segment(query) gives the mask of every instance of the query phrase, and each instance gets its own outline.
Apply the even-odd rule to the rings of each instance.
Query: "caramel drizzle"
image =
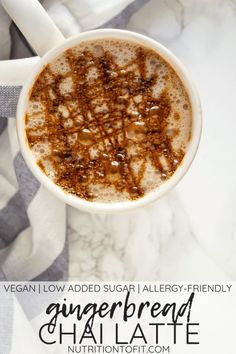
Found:
[[[145,192],[141,186],[148,161],[153,164],[164,180],[169,178],[175,171],[184,157],[184,150],[174,151],[172,145],[174,137],[167,135],[168,121],[171,111],[171,105],[167,90],[163,91],[158,99],[154,98],[152,90],[158,79],[158,71],[157,67],[152,77],[147,77],[146,60],[147,56],[155,53],[139,47],[136,52],[136,58],[122,67],[118,66],[110,52],[104,52],[102,56],[96,57],[92,52],[85,50],[76,56],[71,49],[66,52],[67,63],[70,67],[70,71],[64,75],[54,74],[49,65],[42,71],[34,85],[29,100],[42,102],[45,108],[43,113],[46,117],[45,122],[39,127],[27,128],[27,137],[31,147],[40,142],[49,141],[51,146],[50,153],[44,158],[52,164],[55,175],[55,182],[66,191],[88,200],[93,200],[97,197],[90,192],[90,185],[112,186],[119,192],[126,192],[129,199],[136,199],[143,196]],[[71,78],[73,82],[73,91],[66,94],[61,94],[60,85],[65,78]],[[96,67],[98,77],[89,82],[87,78],[89,70]],[[137,174],[133,171],[132,164],[136,161],[142,164]],[[61,105],[66,108],[68,115],[66,119],[58,109]],[[99,153],[95,158],[91,158],[91,148],[95,148]],[[69,139],[73,133],[77,137],[75,143],[71,146]],[[38,165],[46,173],[43,161],[39,160]],[[68,118],[71,122],[72,127],[65,127],[65,122]],[[53,83],[47,84],[47,76],[53,78]],[[106,104],[106,112],[97,110]],[[134,65],[137,69],[138,75],[130,69]],[[137,95],[141,95],[138,103],[134,100]],[[132,147],[136,150],[135,154],[129,154]],[[133,109],[132,113],[127,110],[132,103]],[[32,117],[26,116],[26,124]],[[94,104],[98,96],[100,103]],[[55,98],[50,98],[51,90]],[[76,107],[71,107],[73,101]],[[164,156],[165,167],[162,160]]]

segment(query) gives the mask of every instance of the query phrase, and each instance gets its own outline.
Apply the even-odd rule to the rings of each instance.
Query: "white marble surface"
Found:
[[[70,266],[69,271],[71,279],[92,280],[92,279],[117,280],[236,280],[236,184],[235,180],[236,164],[236,140],[234,136],[236,129],[235,109],[236,75],[236,0],[151,0],[129,20],[128,29],[146,34],[166,45],[180,58],[189,70],[199,90],[203,111],[203,132],[199,150],[195,160],[189,172],[175,189],[152,206],[134,213],[109,216],[90,215],[68,208]],[[6,131],[1,138],[0,164],[4,167],[4,175],[14,188],[9,190],[10,196],[16,192],[16,182],[10,178],[14,173],[9,152],[2,149],[10,144],[3,139],[8,139]],[[10,47],[7,26],[10,21],[0,10],[1,21],[0,32],[0,47],[6,49],[0,52],[0,59],[7,59]],[[26,267],[28,268],[31,243],[37,246],[38,241],[34,233],[28,227],[21,235],[20,240],[30,240],[27,251],[26,247],[22,247],[27,260]],[[47,238],[41,235],[44,240],[42,249],[38,249],[37,260],[42,258],[43,253],[49,254],[45,245]],[[14,279],[22,279],[22,267],[16,267],[13,261],[14,272],[20,269],[20,274],[14,275]],[[50,240],[59,241],[56,226]],[[71,31],[79,29],[70,26]],[[1,199],[2,205],[7,201]]]
[[[130,19],[128,28],[148,35],[156,39],[174,51],[190,71],[200,93],[203,110],[203,134],[198,154],[189,172],[175,189],[155,204],[145,209],[129,214],[114,216],[103,216],[84,214],[68,208],[70,255],[70,277],[79,279],[130,280],[221,280],[236,279],[236,185],[235,181],[236,163],[236,141],[235,137],[236,127],[235,109],[236,75],[236,48],[235,44],[236,32],[236,0],[152,0]]]

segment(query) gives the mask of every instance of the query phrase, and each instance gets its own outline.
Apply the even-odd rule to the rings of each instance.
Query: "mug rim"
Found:
[[[52,49],[43,56],[35,66],[30,74],[28,79],[23,86],[19,99],[17,107],[17,132],[21,151],[27,165],[38,181],[61,200],[66,203],[78,209],[85,211],[97,213],[111,213],[137,209],[153,202],[159,199],[169,191],[181,180],[188,170],[196,154],[198,146],[200,141],[202,124],[202,116],[199,96],[196,88],[189,74],[184,66],[178,58],[167,48],[158,42],[148,37],[138,33],[126,30],[114,29],[99,29],[80,33],[67,39],[60,45]],[[138,199],[118,202],[106,202],[88,201],[77,196],[70,194],[54,183],[40,168],[37,163],[29,146],[25,129],[25,114],[30,92],[37,77],[42,71],[45,66],[66,50],[78,44],[82,41],[100,39],[103,38],[108,38],[132,40],[136,42],[149,47],[158,53],[173,69],[178,75],[188,94],[191,105],[192,113],[192,121],[191,136],[183,160],[180,165],[171,177],[157,188]]]

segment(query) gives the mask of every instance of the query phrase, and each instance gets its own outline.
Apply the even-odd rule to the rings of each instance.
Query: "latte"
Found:
[[[192,114],[189,98],[181,80],[171,66],[155,51],[132,41],[108,39],[83,42],[61,54],[40,73],[32,88],[26,114],[26,133],[29,145],[38,165],[44,173],[66,192],[90,201],[113,202],[138,199],[158,188],[174,174],[182,162],[191,136]]]

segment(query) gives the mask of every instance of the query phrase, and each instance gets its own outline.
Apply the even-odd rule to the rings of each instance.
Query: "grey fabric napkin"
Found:
[[[69,257],[68,252],[66,220],[66,210],[65,205],[54,197],[39,184],[27,167],[20,153],[15,131],[15,122],[14,118],[16,110],[17,101],[21,90],[21,86],[0,86],[0,143],[2,149],[11,149],[11,155],[12,161],[0,161],[0,192],[0,271],[7,280],[64,280],[68,278]],[[102,27],[125,28],[129,19],[147,0],[131,0],[129,5],[120,13],[105,23]],[[31,55],[32,51],[15,26],[11,24],[11,33],[13,40],[11,52],[14,59]],[[12,165],[14,169],[14,176],[5,172],[12,169]]]
[[[21,86],[4,86],[0,86],[0,281],[19,280],[32,280],[47,281],[68,280],[69,259],[66,218],[66,209],[64,204],[55,198],[39,184],[27,167],[19,150],[15,128],[15,115],[18,98],[21,90]],[[8,295],[1,299],[0,308],[0,353],[6,354],[12,352],[14,334],[13,329],[13,297]],[[120,13],[100,27],[125,28],[131,15],[150,0],[131,0],[129,5]],[[34,53],[13,23],[10,30],[12,40],[11,59],[31,56]],[[30,309],[23,310],[29,315]],[[20,304],[24,308],[24,304]]]

